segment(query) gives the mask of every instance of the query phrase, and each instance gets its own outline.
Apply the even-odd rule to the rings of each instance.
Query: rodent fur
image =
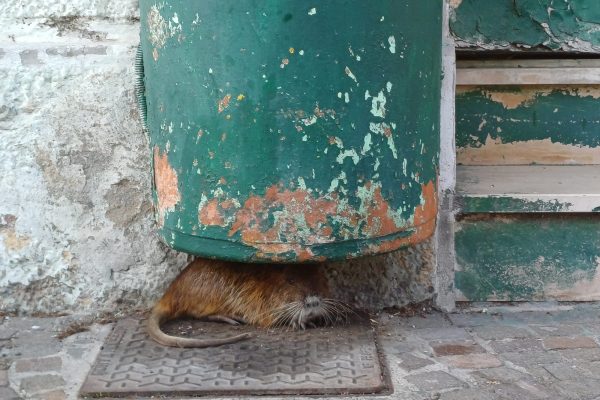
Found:
[[[185,268],[171,284],[163,296],[153,308],[147,323],[148,332],[151,338],[162,345],[177,347],[209,347],[236,342],[251,337],[246,333],[223,339],[197,339],[176,337],[165,334],[160,327],[163,322],[185,316],[201,319],[216,320],[234,324],[245,323],[261,327],[269,327],[286,325],[301,329],[319,319],[325,322],[333,322],[336,314],[344,314],[346,306],[329,298],[329,290],[325,276],[320,266],[316,264],[300,265],[250,264],[214,260],[196,259]]]

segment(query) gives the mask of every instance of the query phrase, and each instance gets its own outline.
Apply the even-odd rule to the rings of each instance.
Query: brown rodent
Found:
[[[156,342],[166,346],[181,347],[209,347],[236,342],[251,337],[247,333],[223,339],[199,339],[183,338],[167,335],[160,328],[161,323],[183,316],[226,322],[233,324],[245,323],[261,327],[290,326],[302,329],[316,322],[333,323],[334,319],[344,314],[348,308],[341,303],[328,298],[329,290],[322,269],[317,265],[293,265],[247,264],[215,260],[197,259],[188,265],[172,283],[152,311],[147,323],[148,333]]]

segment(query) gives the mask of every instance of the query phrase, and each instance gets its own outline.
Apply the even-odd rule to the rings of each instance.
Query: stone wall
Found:
[[[0,311],[29,313],[84,312],[121,309],[125,311],[148,307],[188,260],[188,256],[167,249],[155,237],[150,191],[149,149],[140,125],[134,91],[134,58],[138,42],[139,22],[136,0],[43,0],[29,1],[5,0],[0,18],[0,219]],[[432,298],[432,275],[435,263],[433,245],[431,241],[415,248],[383,256],[332,265],[328,268],[336,294],[349,302],[364,307],[379,308]]]

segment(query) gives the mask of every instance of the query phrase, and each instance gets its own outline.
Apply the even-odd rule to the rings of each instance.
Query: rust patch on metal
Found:
[[[220,205],[218,199],[213,199],[204,205],[199,211],[198,219],[201,224],[208,226],[219,226],[224,227],[228,225],[225,221],[225,219],[221,213],[221,209],[225,209],[224,203]]]
[[[534,163],[554,165],[573,164],[600,164],[600,147],[579,146],[554,142],[550,139],[522,141],[507,143],[503,143],[501,138],[492,139],[489,135],[482,147],[465,147],[457,149],[457,163],[464,165],[525,165]]]
[[[227,109],[230,103],[232,95],[228,94],[223,98],[218,101],[218,112],[221,113],[226,109]]]
[[[355,208],[340,200],[337,192],[315,198],[309,191],[301,189],[291,190],[275,185],[268,188],[263,196],[255,195],[248,198],[242,205],[231,199],[213,199],[200,204],[198,217],[201,224],[205,226],[230,226],[229,237],[240,233],[242,242],[257,249],[259,256],[267,256],[275,261],[278,255],[293,252],[299,261],[316,260],[315,256],[308,247],[312,245],[331,243],[339,240],[340,235],[346,240],[383,238],[408,228],[411,222],[398,218],[398,211],[393,209],[383,197],[380,185],[368,181],[360,193],[361,202],[360,207]],[[366,249],[369,253],[374,253],[392,250],[400,246],[419,242],[431,235],[435,227],[435,218],[437,211],[437,200],[434,182],[422,186],[423,204],[415,209],[413,219],[416,231],[409,237],[396,240]],[[337,224],[339,232],[334,236],[332,225]]]
[[[414,233],[408,237],[404,237],[393,240],[377,245],[369,245],[369,254],[381,253],[393,251],[399,248],[416,244],[423,241],[433,235],[436,226],[437,206],[437,193],[434,181],[422,185],[422,193],[423,203],[415,209],[414,218]]]
[[[181,197],[178,187],[178,179],[177,172],[173,169],[169,163],[167,153],[160,155],[160,150],[156,145],[154,148],[154,176],[157,198],[159,219],[158,217],[158,222],[161,227],[164,223],[164,218],[166,213],[173,210],[176,205],[181,201]]]

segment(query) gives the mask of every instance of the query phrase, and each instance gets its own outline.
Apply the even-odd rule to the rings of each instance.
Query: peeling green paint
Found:
[[[548,145],[555,143],[578,148],[554,147],[557,154],[564,153],[567,160],[580,158],[584,160],[597,160],[600,156],[600,92],[596,86],[582,87],[525,87],[511,86],[509,87],[460,87],[456,97],[456,140],[458,152],[465,152],[469,149],[479,149],[490,143],[521,143],[529,141],[546,141]],[[514,153],[531,151],[518,146],[514,149]],[[533,154],[530,162],[538,162]],[[583,153],[583,147],[588,148],[587,153]],[[545,158],[541,163],[549,163]],[[545,144],[540,142],[540,148]]]
[[[541,200],[532,201],[508,196],[497,196],[479,197],[464,195],[458,197],[456,201],[459,204],[461,213],[535,213],[558,212],[569,212],[572,205],[571,203],[560,202],[556,200],[547,201]]]
[[[560,49],[574,51],[597,51],[600,47],[600,2],[591,0],[462,0],[454,11],[450,21],[451,30],[463,47],[510,48],[540,48],[554,50]]]
[[[439,153],[439,123],[442,1],[415,2],[386,0],[371,4],[356,0],[333,0],[312,5],[294,0],[261,1],[250,0],[140,1],[148,125],[155,166],[155,199],[162,236],[170,246],[196,254],[249,261],[299,261],[340,258],[393,250],[399,246],[415,243],[432,234],[435,222],[437,169]]]
[[[500,217],[464,219],[458,223],[455,243],[458,269],[455,276],[455,286],[469,301],[504,300],[545,300],[549,299],[570,300],[580,299],[600,294],[600,229],[600,216],[599,215],[578,216],[570,215],[563,217],[550,215],[531,217]]]

